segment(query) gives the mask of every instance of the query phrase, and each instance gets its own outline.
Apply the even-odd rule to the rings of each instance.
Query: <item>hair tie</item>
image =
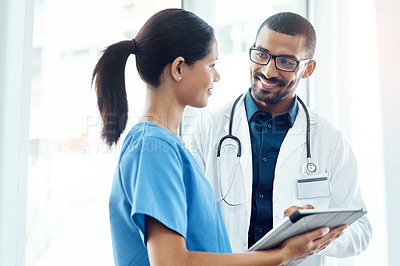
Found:
[[[132,39],[131,42],[132,42],[131,49],[131,54],[135,54],[136,52],[136,44],[135,39]]]

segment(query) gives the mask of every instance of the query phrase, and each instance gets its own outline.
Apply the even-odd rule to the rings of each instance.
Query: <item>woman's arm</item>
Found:
[[[147,246],[150,264],[154,266],[161,265],[166,266],[195,265],[249,265],[253,266],[262,265],[280,265],[292,260],[306,257],[323,248],[340,236],[345,227],[339,227],[327,233],[327,228],[321,228],[308,233],[293,237],[284,242],[279,248],[270,250],[234,254],[224,253],[196,252],[188,251],[184,237],[172,230],[166,227],[161,223],[152,217],[146,216],[146,232]]]

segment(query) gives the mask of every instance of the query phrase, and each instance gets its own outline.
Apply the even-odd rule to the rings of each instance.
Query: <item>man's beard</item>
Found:
[[[272,92],[260,90],[257,92],[255,88],[255,82],[258,78],[259,77],[272,82],[276,82],[279,83],[279,86],[282,87],[286,86],[286,82],[280,79],[274,78],[267,79],[263,74],[256,72],[253,77],[254,81],[251,88],[251,91],[255,98],[260,101],[268,105],[275,104],[279,103],[285,99],[291,94],[292,90],[289,90],[282,92],[279,91],[274,94]],[[261,95],[258,94],[263,94]]]

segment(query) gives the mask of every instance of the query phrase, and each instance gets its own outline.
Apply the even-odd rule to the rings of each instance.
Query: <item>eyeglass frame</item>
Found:
[[[262,48],[259,48],[255,47],[255,44],[249,48],[249,57],[250,61],[256,64],[261,65],[268,65],[268,64],[271,60],[271,58],[274,59],[274,64],[276,68],[276,69],[287,72],[292,72],[296,71],[297,67],[303,62],[308,61],[307,63],[311,61],[313,59],[307,59],[299,60],[285,56],[277,56],[273,55]],[[294,69],[290,71],[291,70],[288,70],[282,69],[277,66],[277,62],[276,58],[283,58],[292,60],[296,62],[296,65]],[[251,54],[253,50],[258,51],[265,53],[269,55],[269,59],[268,59],[267,63],[263,64],[253,61],[251,57]]]

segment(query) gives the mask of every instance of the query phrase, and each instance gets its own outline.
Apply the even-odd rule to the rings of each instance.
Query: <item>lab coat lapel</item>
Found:
[[[235,136],[240,132],[242,131],[242,127],[246,126],[242,123],[243,118],[245,121],[243,122],[247,122],[246,111],[245,112],[244,102],[245,94],[242,94],[240,99],[237,104],[236,109],[234,113],[232,132]],[[224,130],[225,134],[229,134],[229,125],[231,117],[231,113],[233,104],[233,101],[232,104],[228,105],[227,106],[223,111],[223,113],[228,121],[228,122],[224,124]],[[248,131],[248,127],[247,125],[247,129]],[[240,140],[240,136],[238,136],[239,138]]]
[[[243,172],[245,177],[251,177],[245,180],[252,180],[252,161],[251,142],[250,138],[249,129],[245,107],[243,100],[237,104],[238,106],[234,120],[233,127],[232,131],[234,135],[240,139],[242,148],[241,165]],[[251,185],[249,182],[246,186]]]
[[[298,147],[302,145],[306,142],[306,138],[307,124],[306,115],[302,106],[299,106],[299,110],[294,124],[292,128],[290,128],[281,146],[278,158],[276,165],[276,171],[278,171],[280,167],[285,161]]]
[[[247,220],[246,228],[249,228],[251,212],[252,192],[253,173],[251,144],[249,128],[244,101],[244,95],[241,100],[238,104],[236,111],[232,130],[234,135],[240,139],[242,148],[242,154],[240,160],[240,165],[243,172],[245,189],[246,193],[246,222]]]
[[[252,184],[253,179],[252,174],[252,158],[251,143],[249,129],[245,107],[244,100],[245,95],[242,95],[242,97],[239,101],[235,112],[233,121],[232,132],[234,136],[238,137],[241,143],[241,148],[242,154],[240,160],[240,166],[243,172],[246,195],[246,209],[247,223],[246,228],[249,227],[251,211],[251,206]],[[224,129],[227,135],[229,131],[229,123],[231,112],[232,105],[230,105],[230,108],[225,109],[224,112],[225,115],[229,122],[224,124]]]

